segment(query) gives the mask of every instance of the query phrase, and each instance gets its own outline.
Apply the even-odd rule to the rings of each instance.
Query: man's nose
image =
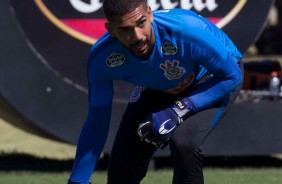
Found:
[[[131,39],[135,41],[141,40],[142,36],[142,34],[141,29],[137,27],[136,29],[135,27],[132,33]]]

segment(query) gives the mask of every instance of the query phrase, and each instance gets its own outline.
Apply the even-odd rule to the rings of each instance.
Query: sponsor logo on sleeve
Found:
[[[129,101],[130,103],[134,103],[134,102],[138,101],[141,95],[141,92],[145,90],[145,87],[141,86],[136,86],[133,92]]]
[[[125,61],[125,57],[122,55],[118,53],[112,52],[114,53],[110,53],[112,54],[107,58],[106,62],[107,66],[112,67],[117,67],[122,65]]]
[[[161,46],[161,52],[165,55],[175,55],[177,52],[177,46],[176,46],[171,43],[167,41],[166,43]]]

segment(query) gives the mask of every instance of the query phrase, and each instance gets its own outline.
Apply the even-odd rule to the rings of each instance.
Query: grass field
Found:
[[[75,151],[75,146],[52,141],[29,134],[10,125],[0,118],[0,184],[66,184],[66,180],[68,179]],[[235,168],[205,167],[204,172],[206,184],[278,184],[282,183],[282,167],[252,167],[251,166]],[[142,184],[171,184],[172,173],[171,169],[162,169],[155,171],[149,171]],[[105,171],[97,171],[92,177],[92,184],[106,184],[106,175]]]
[[[282,184],[282,173],[281,169],[224,169],[214,169],[208,168],[204,170],[205,174],[205,178],[206,184]],[[0,183],[7,184],[65,184],[69,174],[68,172],[53,173],[51,172],[22,172],[24,171],[16,172],[8,172],[0,171]],[[171,170],[161,170],[159,171],[149,172],[146,177],[141,184],[171,184],[171,179],[172,175]],[[106,184],[106,172],[96,172],[93,176],[91,180],[93,184]]]

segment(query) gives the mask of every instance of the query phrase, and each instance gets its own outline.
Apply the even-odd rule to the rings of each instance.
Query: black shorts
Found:
[[[188,91],[175,95],[170,94],[161,91],[136,87],[135,91],[131,100],[124,114],[112,148],[110,164],[108,172],[108,184],[139,184],[140,182],[146,174],[149,163],[156,150],[153,146],[148,145],[140,141],[136,133],[140,123],[144,122],[152,112],[156,112],[168,107],[176,100],[187,95]],[[183,183],[203,184],[202,164],[202,154],[201,152],[202,146],[207,137],[220,121],[228,109],[230,104],[235,100],[241,88],[241,85],[229,95],[211,107],[198,113],[184,121],[174,132],[169,145],[174,169],[173,183],[177,184],[178,183],[185,184]]]

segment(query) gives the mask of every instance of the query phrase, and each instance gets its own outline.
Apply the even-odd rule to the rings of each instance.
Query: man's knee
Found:
[[[174,154],[174,157],[178,157],[178,159],[183,159],[183,161],[185,160],[189,162],[188,160],[197,158],[201,160],[202,156],[202,145],[201,145],[199,140],[198,139],[187,136],[188,137],[183,137],[173,136],[170,143],[170,149],[173,156]]]
[[[135,169],[133,168],[132,167],[131,171],[127,170],[128,171],[119,169],[117,170],[110,169],[108,172],[108,179],[107,184],[140,184],[140,182],[145,176],[146,175],[139,172],[130,172]]]

